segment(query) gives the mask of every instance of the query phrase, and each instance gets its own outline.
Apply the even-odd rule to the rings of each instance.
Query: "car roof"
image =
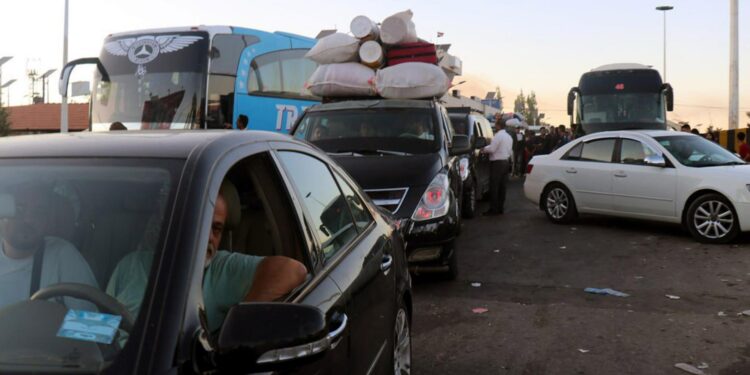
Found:
[[[63,157],[101,157],[168,158],[187,159],[191,152],[200,147],[218,147],[226,149],[235,145],[264,141],[288,141],[293,139],[283,134],[261,131],[203,130],[148,130],[142,131],[80,132],[62,134],[52,134],[5,137],[0,140],[0,158],[40,158]]]
[[[598,132],[586,135],[581,139],[594,139],[612,137],[619,137],[631,135],[639,135],[653,138],[657,137],[666,136],[694,136],[694,134],[690,133],[681,132],[665,130],[621,130],[617,131],[610,131]]]
[[[431,100],[416,100],[388,99],[378,99],[374,100],[347,100],[315,105],[311,107],[306,111],[310,112],[335,110],[358,109],[387,108],[431,108],[436,104]]]

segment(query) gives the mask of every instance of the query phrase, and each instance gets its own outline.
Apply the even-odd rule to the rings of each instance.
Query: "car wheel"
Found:
[[[577,211],[574,199],[571,193],[563,184],[555,183],[547,187],[542,195],[542,206],[549,220],[555,223],[569,223],[577,217]]]
[[[721,244],[730,242],[736,238],[739,233],[739,224],[737,215],[731,203],[725,198],[718,194],[706,194],[694,200],[688,209],[686,220],[686,224],[693,237],[700,242],[707,243]]]
[[[463,200],[463,217],[468,219],[476,217],[477,203],[477,199],[476,184],[471,183],[464,189]]]
[[[411,373],[411,336],[409,314],[402,299],[399,301],[394,327],[393,352],[393,360],[394,374],[399,375],[407,375]]]

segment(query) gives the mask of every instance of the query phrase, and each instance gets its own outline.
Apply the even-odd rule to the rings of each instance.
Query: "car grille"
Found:
[[[408,191],[408,188],[398,188],[394,189],[382,189],[364,190],[373,201],[377,205],[384,208],[392,213],[397,212],[401,205],[405,196]]]

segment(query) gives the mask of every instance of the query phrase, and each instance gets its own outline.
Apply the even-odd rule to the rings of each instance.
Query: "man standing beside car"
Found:
[[[497,132],[494,136],[490,144],[483,148],[481,152],[489,154],[489,158],[491,162],[490,169],[490,186],[491,208],[483,214],[485,215],[498,215],[504,213],[504,204],[511,157],[513,152],[513,139],[505,130],[506,123],[501,119],[497,119],[496,124]]]

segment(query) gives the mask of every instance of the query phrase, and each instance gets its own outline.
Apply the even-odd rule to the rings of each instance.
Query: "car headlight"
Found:
[[[461,158],[459,162],[459,173],[462,180],[463,181],[464,181],[468,178],[469,174],[469,162],[468,158]]]
[[[417,221],[423,221],[443,216],[448,213],[450,202],[449,198],[450,194],[450,190],[448,176],[443,173],[438,173],[424,192],[412,216],[412,220]]]

